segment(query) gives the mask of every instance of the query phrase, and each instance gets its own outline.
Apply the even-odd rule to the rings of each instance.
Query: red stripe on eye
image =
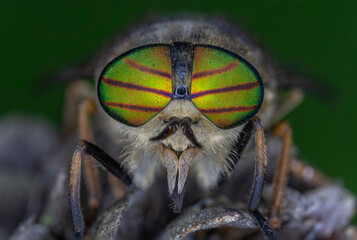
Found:
[[[202,109],[198,109],[204,114],[218,114],[225,113],[240,112],[249,111],[254,109],[259,105],[255,105],[253,106],[244,106],[232,107],[220,108]]]
[[[162,109],[163,108],[148,107],[137,105],[130,104],[118,103],[114,102],[104,101],[104,104],[108,106],[113,107],[125,109],[137,111],[144,112],[152,112],[156,113],[161,111]]]
[[[247,82],[249,83],[244,83],[236,85],[226,87],[222,88],[206,90],[207,91],[201,91],[190,95],[192,99],[200,97],[211,94],[215,94],[228,92],[237,91],[247,90],[251,90],[259,86],[260,85],[259,82]]]
[[[146,66],[139,64],[132,60],[127,58],[127,59],[124,60],[127,64],[136,69],[143,72],[149,73],[151,74],[160,76],[166,78],[171,79],[171,73],[156,69]]]
[[[157,89],[143,86],[125,82],[119,81],[121,80],[116,80],[103,77],[101,80],[105,83],[112,86],[119,87],[127,89],[131,89],[148,92],[153,93],[164,96],[165,97],[171,97],[172,92],[168,92],[161,90]]]
[[[216,69],[209,70],[197,72],[193,74],[192,79],[196,79],[205,77],[210,76],[216,75],[217,74],[221,74],[225,72],[231,71],[232,70],[238,66],[238,63],[236,62],[232,62],[220,68]]]

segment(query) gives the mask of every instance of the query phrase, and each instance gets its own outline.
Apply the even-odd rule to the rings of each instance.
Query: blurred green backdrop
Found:
[[[57,89],[45,91],[38,89],[38,78],[49,73],[84,61],[114,34],[151,13],[164,14],[186,12],[198,12],[210,15],[225,15],[234,22],[241,23],[260,40],[282,64],[296,70],[316,76],[336,91],[338,98],[327,103],[309,94],[305,100],[288,118],[294,130],[294,140],[300,148],[302,156],[329,176],[343,180],[348,188],[357,193],[357,166],[356,147],[357,97],[356,93],[357,83],[357,1],[337,5],[337,1],[328,2],[323,0],[267,1],[216,1],[200,0],[160,1],[156,0],[146,1],[131,0],[127,1],[30,1],[20,0],[2,2],[0,11],[1,41],[0,64],[1,68],[0,117],[12,112],[20,112],[42,114],[59,127],[62,111],[62,101],[65,87],[61,86]]]

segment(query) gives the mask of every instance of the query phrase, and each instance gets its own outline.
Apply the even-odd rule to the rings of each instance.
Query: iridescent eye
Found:
[[[170,51],[170,47],[166,45],[149,45],[143,47],[137,48],[121,55],[108,64],[101,74],[98,85],[98,94],[100,102],[105,111],[112,117],[118,121],[127,125],[134,126],[140,126],[148,121],[165,108],[171,99],[172,89]]]
[[[263,84],[259,75],[256,69],[240,56],[224,49],[207,45],[197,45],[194,50],[194,56],[191,93],[191,99],[200,112],[206,116],[210,121],[220,128],[227,129],[240,125],[256,114],[260,107],[263,99]]]

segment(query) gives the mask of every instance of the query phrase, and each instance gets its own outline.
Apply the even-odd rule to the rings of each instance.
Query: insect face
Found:
[[[119,122],[121,135],[126,137],[125,141],[129,141],[125,153],[127,157],[125,161],[134,178],[134,182],[141,187],[147,187],[152,181],[161,164],[166,168],[170,194],[182,199],[187,177],[191,166],[195,172],[198,185],[207,190],[216,184],[221,174],[229,172],[229,151],[236,140],[244,124],[258,112],[263,99],[263,84],[255,68],[240,56],[225,49],[214,46],[184,42],[175,42],[171,44],[158,44],[142,46],[131,50],[121,55],[108,64],[102,73],[98,85],[98,94],[100,102],[106,113]]]
[[[249,194],[248,211],[223,208],[220,200],[210,208],[203,200],[201,209],[197,212],[197,206],[186,208],[196,213],[183,216],[183,226],[179,216],[166,226],[182,238],[189,227],[196,231],[199,224],[206,223],[201,229],[228,226],[224,218],[240,228],[248,225],[260,228],[266,239],[276,240],[273,228],[279,228],[282,222],[285,202],[284,194],[286,187],[289,169],[300,179],[305,168],[297,159],[292,164],[292,130],[287,122],[278,123],[302,98],[301,88],[292,84],[288,94],[281,99],[274,99],[279,88],[285,87],[284,73],[265,52],[241,31],[221,21],[196,18],[154,22],[137,28],[102,52],[101,58],[94,60],[97,64],[96,72],[98,99],[102,109],[98,111],[97,124],[102,126],[123,151],[118,160],[114,159],[97,145],[93,144],[94,138],[89,126],[89,119],[94,110],[92,99],[84,99],[79,106],[79,140],[72,159],[70,183],[70,199],[76,236],[79,240],[85,233],[84,217],[80,207],[81,165],[83,159],[88,193],[89,218],[95,215],[100,199],[98,172],[90,158],[94,159],[129,187],[135,185],[141,188],[148,188],[154,181],[157,175],[167,175],[168,190],[173,200],[175,212],[181,210],[186,183],[194,179],[204,191],[216,185],[221,175],[228,175],[240,158],[254,160],[254,175],[251,179],[250,166],[239,165],[240,171],[217,192],[226,196],[232,195],[232,201],[239,203]],[[271,160],[277,159],[269,206],[265,209],[267,216],[261,215],[259,205],[263,190],[268,162],[264,131],[270,131],[283,141],[280,154]],[[123,215],[133,224],[130,210],[134,210],[135,218],[139,215],[135,205],[128,206],[126,202],[139,196],[130,192],[115,208],[111,208],[98,220],[105,230],[110,224],[118,231]],[[161,183],[157,180],[158,185],[150,188],[150,198],[140,196],[140,202],[146,202],[141,210],[143,220],[153,215],[162,217],[153,205],[161,209],[163,201],[155,192],[161,189]],[[317,187],[328,182],[319,174],[314,173],[312,178],[304,179],[311,185],[311,179]],[[189,203],[197,200],[196,193],[188,190]],[[245,180],[253,179],[251,191],[244,189]],[[107,221],[107,213],[114,213],[115,219]],[[155,216],[152,224],[158,229],[157,221]],[[152,238],[159,236],[153,230]],[[128,237],[124,239],[144,239],[140,238]],[[209,238],[220,235],[212,235],[210,230]],[[165,233],[161,239],[168,239]],[[254,146],[246,148],[251,142]],[[129,227],[130,236],[133,228]]]

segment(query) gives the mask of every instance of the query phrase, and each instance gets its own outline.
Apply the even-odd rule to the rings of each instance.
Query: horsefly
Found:
[[[226,182],[243,154],[255,162],[253,181],[246,210],[243,215],[252,220],[251,224],[260,229],[266,239],[276,239],[273,229],[278,229],[282,221],[284,194],[290,165],[294,163],[297,169],[302,166],[299,162],[291,160],[292,132],[287,122],[281,122],[282,118],[302,100],[302,92],[298,84],[292,84],[283,100],[277,101],[277,94],[282,80],[276,65],[267,54],[242,31],[221,20],[210,20],[198,18],[183,18],[151,22],[138,27],[116,40],[94,60],[93,69],[88,76],[94,77],[97,89],[96,96],[89,94],[77,94],[80,103],[78,109],[79,139],[76,150],[73,156],[70,181],[70,199],[76,238],[81,239],[85,232],[85,223],[80,204],[81,163],[84,163],[84,174],[88,195],[87,223],[96,213],[101,199],[98,170],[92,158],[132,189],[149,189],[154,185],[161,186],[157,179],[165,182],[174,213],[178,213],[185,208],[190,188],[204,193],[220,187]],[[265,135],[267,131],[277,138],[281,139],[282,147],[278,159],[267,211],[262,213],[259,209],[268,162],[266,151]],[[95,123],[112,141],[111,145],[120,150],[119,158],[115,160],[95,144],[89,118],[95,114]],[[322,177],[315,173],[310,181],[323,182]],[[296,171],[292,173],[298,176],[300,172]],[[237,181],[237,190],[241,187]],[[222,217],[219,221],[228,221]]]

